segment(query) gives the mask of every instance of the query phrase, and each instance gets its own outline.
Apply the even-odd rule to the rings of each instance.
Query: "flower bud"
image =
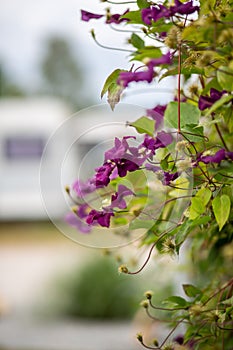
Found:
[[[123,273],[127,274],[128,273],[128,269],[125,265],[121,265],[120,267],[119,265],[118,271],[119,273]]]
[[[72,206],[71,209],[76,215],[78,208],[77,206]]]
[[[137,340],[142,343],[143,341],[143,337],[141,333],[138,333],[137,336]]]
[[[69,194],[70,194],[70,188],[67,184],[65,187],[65,191]]]
[[[147,291],[144,293],[144,295],[148,300],[152,300],[151,299],[153,295],[153,291],[149,291],[151,290]]]
[[[157,339],[153,339],[152,341],[153,345],[157,347],[158,345],[159,347],[159,343]]]
[[[148,309],[149,305],[149,304],[148,300],[144,300],[140,303],[140,307],[141,306],[146,309]]]

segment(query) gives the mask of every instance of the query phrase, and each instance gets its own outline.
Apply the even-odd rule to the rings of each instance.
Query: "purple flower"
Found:
[[[198,160],[206,164],[213,163],[221,164],[219,163],[223,160],[225,160],[229,159],[233,160],[233,152],[226,152],[225,149],[221,149],[218,151],[213,155],[209,155],[205,156],[201,155]]]
[[[94,192],[96,188],[97,187],[93,184],[91,179],[90,179],[86,181],[88,182],[83,182],[79,180],[77,180],[73,183],[72,188],[77,195],[77,196],[82,198],[83,197],[88,194]]]
[[[233,162],[233,152],[226,152],[225,155],[226,153],[226,158],[232,160]]]
[[[165,172],[164,173],[164,178],[162,182],[165,185],[170,185],[170,182],[173,181],[178,178],[179,175],[178,172],[173,173]]]
[[[131,136],[125,136],[121,140],[116,137],[115,139],[115,143],[114,147],[109,150],[105,152],[105,161],[114,159],[124,157],[126,153],[129,148],[129,146],[127,142],[127,139],[131,138],[135,139],[135,137]]]
[[[112,173],[116,165],[115,163],[111,162],[107,161],[109,162],[105,162],[101,167],[95,169],[96,171],[95,179],[93,180],[97,189],[98,188],[104,187],[108,185],[110,181],[110,176]]]
[[[147,157],[152,158],[154,154],[155,156],[155,151],[159,148],[163,148],[172,143],[173,140],[171,135],[163,131],[162,131],[158,133],[156,138],[151,137],[147,135],[145,135],[143,143],[139,146],[139,149],[143,148],[143,147],[150,152],[147,152]]]
[[[150,25],[152,24],[152,20],[155,22],[161,18],[163,17],[167,18],[171,15],[169,15],[169,11],[166,7],[162,5],[158,5],[157,7],[153,6],[149,8],[142,9],[141,13],[142,19],[145,24]]]
[[[145,112],[147,112],[147,116],[148,116],[154,119],[156,123],[155,126],[156,129],[158,130],[163,125],[164,113],[166,109],[167,106],[158,105],[152,109],[149,109]]]
[[[194,13],[195,11],[199,11],[199,6],[193,6],[193,1],[188,1],[190,2],[183,3],[178,0],[175,0],[175,5],[170,7],[169,9],[170,11],[170,15],[172,16],[178,13],[182,15],[188,15]]]
[[[127,172],[131,172],[135,171],[139,169],[139,164],[135,164],[137,163],[129,159],[120,159],[116,161],[116,164],[118,171],[119,176],[122,177],[126,176]]]
[[[158,21],[161,18],[168,18],[175,15],[177,13],[183,15],[188,15],[194,13],[194,12],[199,10],[199,6],[193,6],[193,2],[192,1],[186,2],[188,3],[183,3],[178,0],[175,0],[175,5],[168,8],[162,5],[152,6],[148,8],[142,9],[141,14],[142,19],[145,24],[150,25],[151,25],[153,20],[154,22]]]
[[[153,59],[148,63],[151,64],[153,67],[161,64],[170,64],[172,63],[171,54],[169,50],[166,54],[158,58]]]
[[[171,135],[172,134],[167,133],[163,131],[157,133],[156,142],[156,148],[163,148],[167,146],[172,143],[173,139]]]
[[[151,83],[153,79],[154,75],[154,71],[153,68],[155,68],[151,65],[149,65],[145,71],[133,72],[121,72],[117,81],[117,82],[119,85],[123,85],[123,87],[127,87],[129,83],[133,82],[137,82],[146,81],[149,83]]]
[[[92,19],[98,19],[103,17],[104,15],[95,14],[84,10],[81,10],[81,18],[82,20],[87,22]]]
[[[210,91],[210,96],[205,96],[201,95],[199,99],[198,106],[200,110],[205,110],[207,108],[211,107],[215,102],[221,98],[226,91],[225,90],[221,91],[219,91],[213,88],[211,88]]]
[[[146,170],[156,172],[160,170],[161,170],[161,168],[150,163],[146,163],[145,166]]]
[[[91,230],[90,226],[89,226],[78,217],[74,212],[69,212],[65,217],[65,221],[71,226],[75,228],[79,231],[83,233],[89,233]]]
[[[129,10],[128,8],[122,15],[120,14],[114,14],[109,16],[106,21],[107,24],[116,23],[114,24],[119,24],[125,21],[126,21],[126,22],[130,20],[126,18],[120,18],[123,16],[130,11]]]
[[[112,216],[114,216],[115,215],[111,212],[101,211],[97,211],[93,209],[94,210],[91,210],[86,219],[87,224],[91,225],[97,223],[101,226],[104,227],[109,227],[110,225],[110,220]]]
[[[117,207],[121,209],[125,209],[127,206],[126,202],[124,199],[124,197],[135,194],[129,189],[125,186],[120,184],[116,193],[112,195],[111,201],[111,205],[107,208],[112,208]]]
[[[154,67],[163,64],[171,64],[172,61],[170,52],[168,52],[168,53],[158,58],[150,60],[147,65],[147,69],[143,71],[135,72],[121,72],[119,75],[117,82],[119,85],[123,85],[123,87],[127,87],[129,83],[133,82],[137,82],[146,81],[149,83],[151,83],[153,79],[154,75]]]

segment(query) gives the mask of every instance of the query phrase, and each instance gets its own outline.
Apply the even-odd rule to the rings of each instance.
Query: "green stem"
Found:
[[[220,138],[223,145],[226,150],[229,151],[229,150],[225,142],[225,140],[224,140],[218,125],[216,124],[218,123],[214,123],[215,127],[216,130],[219,136],[219,138]],[[211,114],[212,120],[214,121],[215,119],[213,114]]]

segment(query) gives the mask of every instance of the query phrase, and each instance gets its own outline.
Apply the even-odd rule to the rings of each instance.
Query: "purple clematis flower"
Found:
[[[167,186],[168,185],[170,185],[170,182],[173,181],[178,178],[179,175],[178,172],[173,173],[165,172],[164,173],[164,178],[162,182],[163,184]]]
[[[105,15],[96,14],[83,10],[81,10],[81,20],[88,22],[89,21],[92,19],[99,19],[103,17]]]
[[[107,18],[106,23],[109,24],[113,23],[115,24],[119,24],[123,22],[127,22],[130,20],[126,18],[120,18],[123,16],[130,11],[129,10],[128,8],[122,15],[120,14],[115,14],[111,15]]]
[[[139,164],[136,164],[136,159],[135,162],[129,159],[120,159],[116,161],[116,164],[119,176],[122,177],[126,176],[127,172],[131,172],[135,171],[139,169]]]
[[[183,3],[178,0],[175,0],[175,5],[171,6],[168,8],[164,7],[166,6],[160,5],[152,6],[148,8],[142,9],[141,14],[142,19],[145,24],[150,25],[151,25],[153,20],[154,22],[158,21],[161,18],[168,18],[173,16],[177,13],[183,15],[188,15],[194,13],[195,11],[199,11],[199,6],[193,6],[193,1],[188,1],[190,2]]]
[[[146,70],[137,72],[121,72],[119,75],[117,82],[119,85],[123,85],[123,87],[127,87],[129,83],[133,82],[137,82],[146,81],[149,83],[151,83],[153,79],[154,75],[154,67],[163,64],[171,64],[172,61],[170,52],[168,52],[168,53],[158,58],[152,59],[148,62]]]
[[[84,222],[82,222],[72,211],[65,216],[65,221],[71,226],[75,228],[79,231],[83,233],[89,233],[91,230],[90,226],[89,226]]]
[[[152,109],[148,109],[146,112],[147,112],[147,116],[148,116],[154,119],[156,123],[155,126],[156,130],[157,130],[162,127],[164,118],[164,113],[166,109],[167,105],[163,106],[162,105],[158,105]]]
[[[161,168],[150,163],[146,163],[145,165],[145,169],[149,171],[157,172],[157,171],[161,170]]]
[[[106,161],[101,167],[94,169],[96,170],[96,174],[94,179],[93,181],[97,189],[98,188],[104,187],[108,185],[110,181],[110,176],[116,166],[116,164],[110,161]]]
[[[129,147],[127,140],[128,139],[136,139],[136,137],[132,136],[125,136],[121,140],[116,137],[114,143],[115,143],[114,147],[109,150],[105,152],[105,161],[114,159],[124,157]]]
[[[170,16],[169,13],[169,9],[162,5],[158,5],[156,8],[156,6],[152,6],[149,8],[142,9],[141,14],[142,19],[145,24],[150,25],[152,24],[152,20],[155,22],[159,20],[161,18],[167,18]]]
[[[112,216],[114,216],[115,215],[111,212],[103,211],[97,211],[93,209],[94,210],[91,210],[86,219],[87,224],[91,225],[97,223],[101,226],[104,227],[109,227],[110,225],[110,220]]]
[[[206,164],[213,163],[221,164],[221,161],[226,160],[228,159],[233,160],[233,152],[228,152],[224,149],[221,149],[218,151],[213,155],[209,155],[205,156],[201,155],[198,160]]]
[[[172,135],[163,131],[157,133],[156,142],[156,148],[163,148],[167,146],[172,143],[173,140]]]
[[[162,64],[170,64],[172,63],[171,54],[169,50],[166,54],[158,58],[153,59],[148,63],[150,64],[154,67]]]
[[[154,154],[155,156],[155,151],[159,148],[163,148],[167,146],[172,143],[173,140],[171,135],[163,131],[162,131],[158,133],[156,138],[151,137],[147,135],[145,137],[143,143],[138,147],[141,148],[145,148],[150,152],[147,152],[147,157],[152,158]]]
[[[134,194],[130,189],[125,186],[120,184],[116,193],[112,195],[111,200],[111,205],[107,207],[110,208],[112,208],[117,207],[121,209],[125,209],[127,206],[126,202],[124,198],[125,197],[130,195],[134,195]]]
[[[178,13],[182,15],[188,15],[193,13],[197,11],[199,11],[199,6],[193,6],[193,1],[188,1],[190,2],[183,3],[178,0],[175,0],[175,5],[170,7],[169,9],[170,11],[170,16],[172,16]]]
[[[226,91],[225,90],[221,91],[219,91],[213,88],[211,88],[210,91],[210,96],[205,96],[201,95],[199,99],[198,106],[201,111],[206,109],[207,108],[211,107],[215,102],[221,98]]]
[[[137,72],[121,72],[117,81],[117,82],[119,85],[123,85],[123,87],[127,87],[129,83],[133,82],[137,82],[146,81],[149,83],[151,83],[153,79],[154,75],[154,69],[153,65],[149,65],[146,70]]]
[[[91,179],[90,179],[86,181],[88,182],[83,182],[79,180],[77,180],[73,183],[72,188],[77,195],[77,196],[82,198],[83,197],[88,194],[94,192],[96,188],[97,187],[93,184]]]

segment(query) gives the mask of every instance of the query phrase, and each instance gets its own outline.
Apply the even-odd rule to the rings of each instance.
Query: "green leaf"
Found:
[[[180,106],[180,110],[181,114],[180,119],[180,124],[181,128],[186,126],[190,124],[198,124],[199,120],[201,114],[199,108],[195,106],[188,103],[181,103]],[[167,107],[165,111],[164,117],[165,119],[165,126],[170,127],[177,129],[178,125],[178,102],[170,102]]]
[[[137,0],[137,6],[141,9],[149,7],[149,4],[147,0]]]
[[[215,89],[220,91],[222,89],[217,80],[216,77],[214,78],[207,84],[206,85],[204,89],[201,93],[201,95],[205,95],[209,92],[211,88],[215,88]]]
[[[190,220],[193,220],[197,218],[206,211],[206,206],[208,203],[212,195],[212,192],[207,188],[201,188],[191,200],[190,213],[190,217],[189,215]]]
[[[151,136],[153,136],[155,127],[155,121],[144,116],[132,123],[128,123],[128,125],[133,127],[139,132],[137,133],[143,134],[147,134]]]
[[[183,284],[182,286],[184,291],[187,296],[192,298],[197,296],[198,295],[202,294],[202,293],[198,288],[193,285],[189,284]]]
[[[204,131],[203,126],[199,126],[196,124],[188,124],[181,130],[188,139],[189,141],[194,142],[199,142],[203,140],[204,136],[203,129]]]
[[[163,301],[163,303],[170,304],[171,306],[171,304],[178,307],[186,307],[188,303],[187,302],[185,299],[179,296],[172,296]]]
[[[134,219],[136,220],[131,221],[129,226],[129,230],[132,230],[144,228],[147,229],[151,229],[155,223],[154,220],[141,220],[138,218]]]
[[[228,91],[233,91],[233,69],[230,68],[225,66],[220,66],[218,71],[217,72],[217,77],[218,81],[222,88]]]
[[[229,129],[229,132],[232,133],[233,131],[233,106],[231,106],[225,109],[225,113],[223,115],[224,120],[226,123]]]
[[[193,228],[199,226],[204,225],[209,222],[210,222],[212,218],[210,218],[212,217],[207,215],[205,216],[199,217],[192,221],[191,220],[191,224],[190,227]]]
[[[177,234],[175,238],[175,243],[180,249],[180,246],[185,240],[190,230],[191,224],[191,222],[190,221],[186,221],[181,225],[180,224],[179,229]]]
[[[217,222],[219,227],[219,231],[221,231],[221,230],[227,221],[230,213],[231,202],[229,196],[224,194],[221,196],[216,196],[212,202],[213,211]]]
[[[115,84],[119,76],[119,74],[124,70],[118,69],[117,69],[113,71],[107,78],[102,89],[101,94],[101,98],[106,94],[112,84]]]
[[[189,218],[192,220],[196,219],[197,217],[205,212],[205,208],[204,204],[203,204],[201,199],[195,197],[191,199],[190,213]]]
[[[145,47],[144,40],[141,39],[141,37],[134,33],[133,33],[131,37],[130,42],[135,48],[139,49],[143,49]]]
[[[145,59],[145,58],[154,59],[152,58],[157,58],[161,57],[162,54],[160,49],[153,46],[147,46],[142,49],[141,49],[139,53],[137,51],[136,53],[131,60],[136,60],[141,61]]]
[[[185,67],[181,68],[181,74],[185,75],[200,74],[204,74],[204,69],[199,67],[193,66],[189,66],[191,67]],[[169,76],[173,76],[178,74],[178,68],[171,68],[173,69],[169,69],[160,77],[159,81],[160,81],[165,78]]]
[[[126,13],[125,15],[121,16],[121,18],[126,18],[130,20],[129,24],[144,24],[144,25],[146,24],[142,21],[141,10],[136,10],[138,11],[131,11]]]
[[[207,114],[204,116],[208,116],[210,115],[223,105],[229,102],[233,99],[233,96],[231,95],[226,95],[224,96],[223,96],[217,101],[212,105],[210,109],[208,109]]]

